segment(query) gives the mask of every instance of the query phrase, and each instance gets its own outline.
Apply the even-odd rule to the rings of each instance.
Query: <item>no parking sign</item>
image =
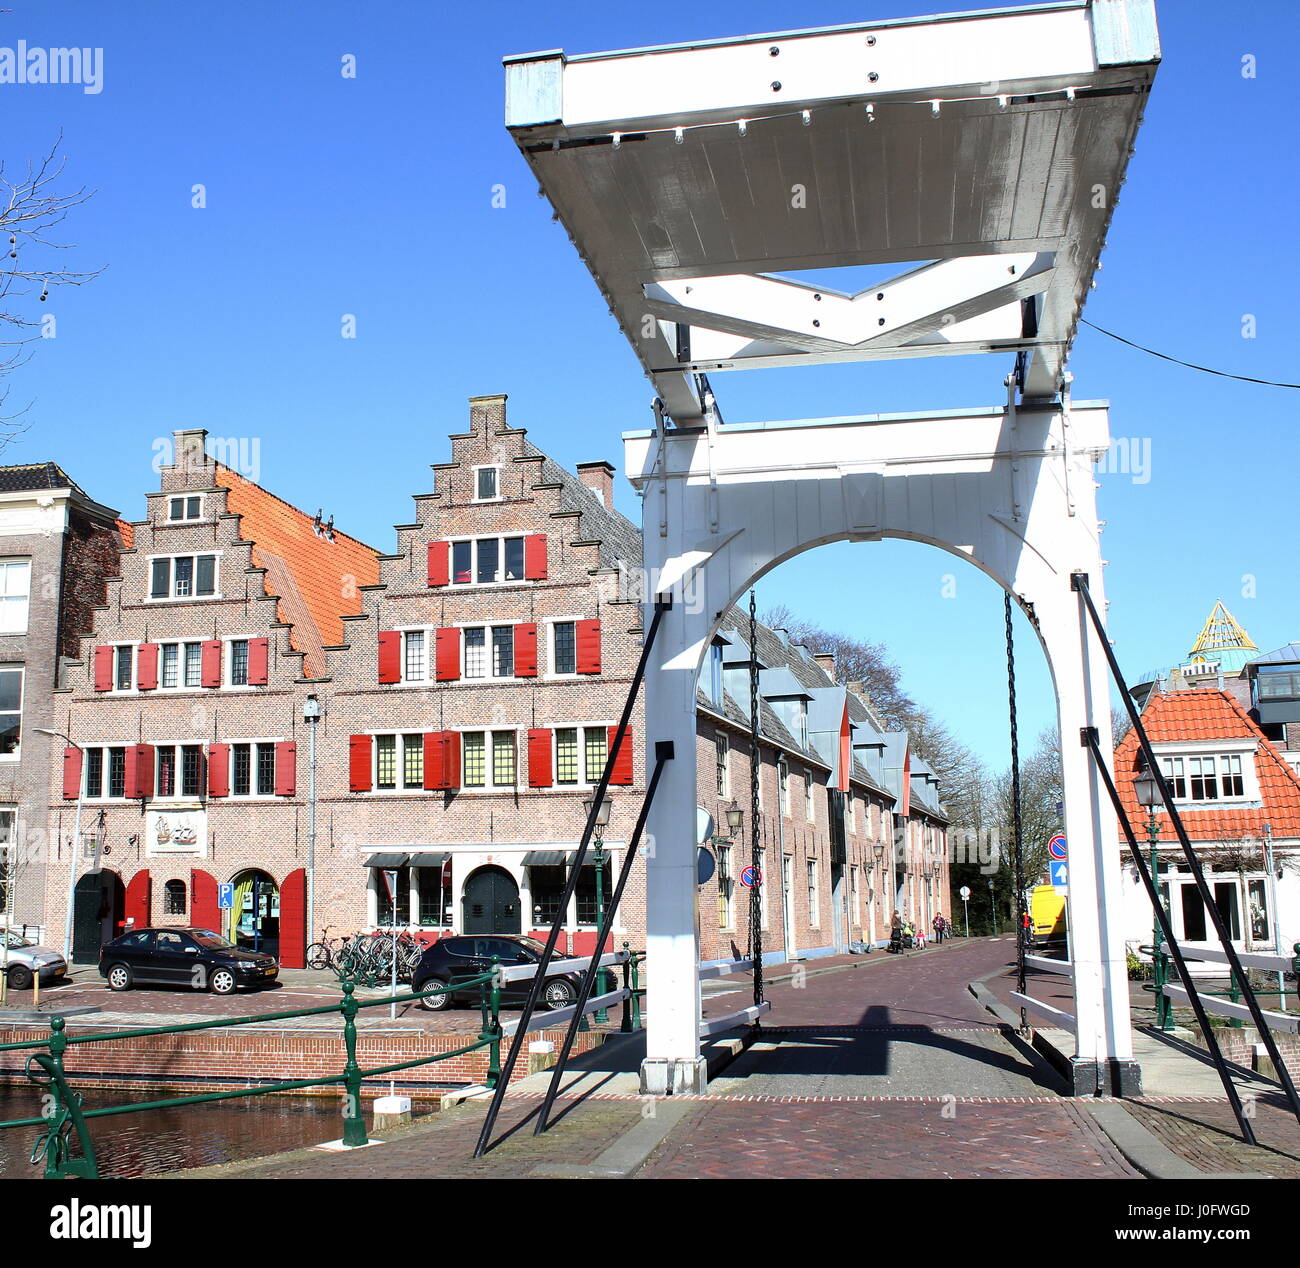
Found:
[[[742,871],[740,877],[740,883],[747,888],[761,886],[762,882],[762,876],[760,870],[752,866],[747,866]]]

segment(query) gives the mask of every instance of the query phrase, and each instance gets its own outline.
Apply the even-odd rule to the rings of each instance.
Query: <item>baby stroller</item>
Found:
[[[890,954],[900,954],[914,946],[914,937],[910,927],[905,925],[899,928],[891,930],[891,938],[887,949]]]

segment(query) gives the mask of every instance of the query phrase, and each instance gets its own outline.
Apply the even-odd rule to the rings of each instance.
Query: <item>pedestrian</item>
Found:
[[[946,930],[946,923],[945,919],[941,913],[936,913],[932,923],[937,943],[941,943],[944,938]]]
[[[903,952],[903,923],[899,912],[896,908],[892,914],[890,926],[890,941],[888,950],[896,954]]]

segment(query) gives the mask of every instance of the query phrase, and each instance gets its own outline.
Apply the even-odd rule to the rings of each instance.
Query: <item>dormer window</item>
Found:
[[[1162,769],[1174,800],[1178,802],[1204,803],[1244,800],[1256,796],[1253,765],[1248,759],[1249,754],[1235,753],[1169,755],[1161,758]]]

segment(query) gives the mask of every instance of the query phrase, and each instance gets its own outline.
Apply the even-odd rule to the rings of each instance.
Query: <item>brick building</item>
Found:
[[[397,871],[397,921],[433,936],[445,932],[540,932],[555,918],[566,873],[640,653],[639,530],[613,508],[613,468],[597,461],[567,472],[507,423],[504,395],[472,398],[468,429],[451,437],[451,461],[434,465],[433,490],[415,495],[415,519],[397,526],[394,553],[382,555],[270,495],[204,454],[203,432],[177,433],[177,461],[166,470],[77,664],[70,664],[63,727],[75,742],[54,784],[51,831],[66,837],[78,792],[93,811],[106,848],[101,869],[79,880],[78,939],[84,957],[124,922],[210,925],[277,951],[286,964],[300,963],[307,937],[393,921],[384,871]],[[772,862],[765,904],[765,947],[814,954],[885,936],[891,904],[926,920],[922,863],[941,894],[943,814],[923,772],[905,760],[905,736],[881,730],[860,690],[834,682],[833,667],[760,625],[756,652],[761,702],[761,842]],[[719,826],[706,844],[718,870],[701,889],[701,954],[726,957],[748,945],[747,907],[736,894],[750,844],[727,839],[725,808],[733,798],[749,812],[748,620],[727,613],[700,677],[701,802]],[[611,875],[621,864],[644,784],[640,707],[611,784],[612,816],[603,841]],[[589,863],[565,918],[565,948],[579,953],[595,944],[596,878]],[[634,871],[615,934],[638,943],[643,933],[644,874]],[[218,883],[236,883],[233,916],[217,910]]]
[[[47,732],[55,727],[51,696],[60,679],[61,658],[76,654],[79,638],[91,629],[92,607],[103,602],[107,578],[117,575],[123,530],[114,511],[94,501],[55,463],[0,466],[0,842],[7,846],[4,861],[6,883],[12,873],[12,895],[5,893],[0,912],[11,915],[15,925],[43,927],[49,770],[63,747]]]

